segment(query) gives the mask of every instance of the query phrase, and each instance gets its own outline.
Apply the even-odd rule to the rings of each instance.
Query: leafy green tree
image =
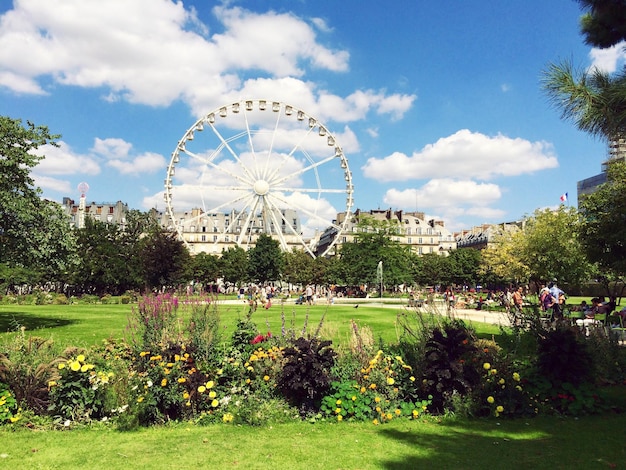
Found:
[[[304,285],[314,283],[314,266],[315,260],[305,251],[294,248],[290,251],[284,253],[284,257],[283,280],[291,284]]]
[[[30,172],[44,157],[35,155],[37,148],[47,144],[54,146],[59,136],[51,134],[46,126],[36,126],[28,121],[25,127],[21,120],[0,116],[0,259],[4,264],[4,282],[11,284],[12,272],[22,279],[25,273],[31,273],[27,276],[32,282],[56,280],[65,275],[72,264],[74,240],[69,229],[69,222],[61,210],[59,204],[41,199],[41,190],[35,184]]]
[[[200,282],[205,285],[209,285],[215,282],[220,277],[221,271],[221,259],[216,256],[204,252],[200,252],[191,258],[191,271],[193,279]]]
[[[397,225],[388,221],[379,221],[365,216],[359,221],[358,230],[354,241],[342,244],[340,251],[340,258],[342,266],[342,273],[348,285],[360,285],[365,284],[377,286],[379,281],[377,274],[378,265],[382,261],[383,273],[383,282],[385,286],[395,286],[412,282],[409,267],[409,250],[392,239],[398,232]]]
[[[617,0],[577,0],[586,12],[581,18],[581,31],[585,37],[585,43],[592,46],[600,48],[607,48],[613,46],[626,39],[626,6],[625,2]]]
[[[521,257],[530,269],[530,279],[538,283],[556,278],[562,283],[568,283],[572,285],[579,285],[584,281],[588,280],[592,268],[585,255],[577,236],[580,219],[577,212],[574,208],[562,205],[556,210],[547,209],[535,211],[533,217],[528,218],[524,231],[524,240]]]
[[[524,243],[524,233],[521,231],[502,231],[496,235],[491,245],[482,251],[482,260],[480,272],[483,279],[494,284],[515,284],[527,282],[530,277],[530,268],[522,256]]]
[[[462,286],[465,285],[476,285],[479,279],[479,273],[481,261],[481,251],[469,248],[461,248],[456,250],[451,251],[446,260],[446,261],[452,265],[452,270],[451,283]]]
[[[81,292],[99,295],[107,293],[118,295],[128,290],[139,288],[142,283],[136,272],[137,270],[129,260],[139,259],[130,255],[127,247],[123,244],[121,232],[118,226],[97,221],[87,216],[85,220],[85,227],[77,230],[77,253],[80,260],[74,272],[74,283]]]
[[[563,119],[572,121],[579,129],[601,138],[614,139],[624,135],[626,128],[626,71],[623,67],[613,75],[596,69],[590,70],[575,70],[570,60],[561,63],[550,64],[544,73],[543,87],[554,106],[561,110]],[[586,43],[599,48],[611,47],[626,39],[626,3],[622,1],[608,0],[578,0],[586,12],[581,19],[581,29]]]
[[[251,279],[262,284],[268,281],[277,280],[280,278],[284,264],[283,254],[280,248],[279,242],[266,234],[261,234],[257,240],[256,244],[249,252],[248,274]]]
[[[222,252],[220,261],[221,275],[226,283],[233,284],[238,287],[248,281],[248,254],[244,249],[239,246],[230,247]]]
[[[607,169],[607,182],[599,187],[594,193],[583,196],[580,205],[580,210],[582,217],[579,233],[579,238],[583,248],[590,261],[598,264],[605,279],[616,281],[621,279],[623,284],[623,278],[626,274],[626,163],[617,161],[610,164]],[[609,290],[609,295],[622,296]]]
[[[420,260],[420,270],[416,279],[415,279],[418,284],[425,285],[446,285],[451,284],[452,274],[452,264],[446,257],[433,253],[427,253],[422,256]]]
[[[174,288],[186,283],[191,280],[190,268],[191,264],[191,257],[183,241],[179,240],[176,233],[160,229],[151,232],[141,239],[140,243],[139,254],[142,264],[144,281],[148,287],[153,288],[167,287]]]

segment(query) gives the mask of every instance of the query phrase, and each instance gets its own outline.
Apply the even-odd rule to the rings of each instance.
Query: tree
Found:
[[[261,234],[257,240],[256,244],[249,252],[248,274],[250,278],[259,283],[264,284],[268,281],[277,280],[280,278],[284,265],[283,256],[279,242],[266,234]]]
[[[468,248],[461,248],[456,250],[451,251],[446,259],[452,266],[451,272],[452,270],[451,283],[458,285],[476,285],[479,278],[479,272],[482,256],[479,250]]]
[[[579,233],[579,239],[590,261],[598,264],[603,275],[608,280],[617,280],[626,276],[626,163],[617,161],[607,166],[607,182],[599,187],[594,193],[586,195],[581,199],[580,210],[582,218]],[[614,291],[608,294],[618,296]]]
[[[575,70],[570,61],[565,61],[559,64],[550,64],[544,73],[543,87],[549,98],[556,108],[561,110],[563,119],[572,121],[579,129],[601,138],[614,139],[624,135],[626,128],[626,70],[622,69],[613,75],[595,69],[591,71]],[[586,43],[599,48],[611,47],[626,39],[626,2],[619,0],[577,0],[586,11],[581,20],[581,31],[585,37]]]
[[[220,277],[221,269],[221,259],[216,256],[204,252],[200,252],[191,258],[191,269],[190,267],[192,278],[206,286],[213,284]]]
[[[35,283],[42,273],[49,281],[51,275],[66,272],[72,261],[73,242],[67,219],[57,204],[41,199],[41,189],[36,187],[30,171],[45,157],[35,155],[37,149],[45,144],[53,145],[60,136],[51,134],[46,126],[36,126],[29,121],[24,127],[21,120],[0,116],[0,259],[5,265],[5,276],[11,276],[10,272],[16,268],[20,273],[31,272],[30,278]]]
[[[357,234],[354,241],[342,244],[340,251],[340,259],[342,266],[342,273],[347,284],[353,286],[365,284],[377,286],[377,269],[379,262],[383,262],[383,283],[388,286],[395,286],[412,282],[409,266],[409,250],[391,238],[398,233],[398,225],[387,220],[379,221],[368,217],[364,217],[359,221]]]
[[[626,39],[626,2],[619,0],[577,0],[587,12],[581,17],[581,31],[585,37],[585,43],[594,47],[605,48],[611,47]]]
[[[293,248],[292,251],[284,253],[284,257],[283,280],[291,284],[304,285],[310,284],[314,282],[314,263],[315,261],[306,251]]]
[[[100,295],[107,293],[118,295],[128,290],[140,287],[142,283],[138,273],[139,268],[134,263],[140,258],[129,252],[129,247],[123,243],[120,229],[115,225],[97,221],[87,216],[85,220],[85,227],[77,230],[77,253],[80,261],[74,272],[74,285],[82,292]]]
[[[151,232],[141,239],[139,253],[142,264],[144,281],[148,287],[153,288],[167,287],[174,288],[189,281],[191,277],[189,268],[191,263],[190,255],[183,241],[179,240],[176,233],[167,231],[161,228]]]
[[[592,268],[585,255],[578,238],[578,230],[580,219],[575,208],[562,205],[556,210],[536,210],[533,216],[527,219],[524,231],[524,241],[522,246],[521,257],[528,266],[530,271],[530,279],[538,283],[549,281],[556,277],[560,282],[578,285],[589,279]]]
[[[222,251],[220,262],[221,275],[225,282],[236,285],[238,287],[248,280],[248,254],[244,249],[239,246],[234,246]]]
[[[484,279],[496,284],[517,284],[521,282],[527,282],[530,276],[530,269],[522,256],[524,241],[524,233],[520,231],[516,231],[506,230],[496,234],[492,244],[482,251],[482,256],[481,273]]]

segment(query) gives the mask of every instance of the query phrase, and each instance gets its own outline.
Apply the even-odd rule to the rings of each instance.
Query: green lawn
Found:
[[[33,335],[52,339],[58,345],[88,346],[101,343],[103,339],[112,338],[120,339],[124,338],[130,312],[135,305],[108,304],[102,305],[80,304],[70,305],[0,305],[0,332],[9,333],[0,336],[8,336],[21,325]],[[261,332],[265,333],[269,328],[274,335],[281,335],[283,315],[286,329],[294,329],[298,335],[306,325],[308,333],[313,333],[318,327],[323,316],[322,336],[332,338],[336,344],[343,344],[348,341],[352,319],[361,327],[368,327],[372,330],[375,341],[381,338],[387,342],[397,342],[397,335],[395,321],[398,314],[407,311],[402,305],[372,306],[363,304],[356,308],[351,305],[313,305],[275,304],[269,309],[259,308],[252,317]],[[240,304],[226,304],[218,306],[223,332],[223,339],[228,342],[237,319],[245,316],[250,308],[244,302]],[[484,336],[498,335],[499,330],[497,326],[473,323],[478,332]]]
[[[203,427],[186,424],[164,427],[145,428],[135,432],[122,433],[111,428],[74,430],[69,432],[20,430],[16,432],[0,430],[0,468],[59,469],[89,468],[94,469],[185,469],[189,468],[242,469],[502,469],[581,469],[626,468],[626,418],[622,415],[584,417],[579,419],[548,417],[507,421],[488,420],[398,421],[376,426],[369,423],[313,424],[302,422],[261,427],[218,425]]]

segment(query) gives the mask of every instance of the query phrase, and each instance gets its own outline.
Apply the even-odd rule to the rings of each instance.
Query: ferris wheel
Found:
[[[168,214],[175,230],[192,251],[218,252],[235,244],[246,249],[253,245],[260,234],[266,234],[277,240],[283,250],[302,249],[314,257],[325,255],[333,249],[349,221],[354,188],[348,161],[336,138],[325,125],[302,110],[281,102],[266,100],[243,100],[219,108],[203,116],[186,131],[173,152],[167,168],[164,197]]]

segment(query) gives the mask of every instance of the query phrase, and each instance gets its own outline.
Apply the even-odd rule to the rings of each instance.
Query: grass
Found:
[[[367,423],[316,423],[297,422],[257,428],[225,425],[199,426],[184,424],[162,427],[145,428],[135,432],[119,432],[110,427],[77,429],[69,432],[56,431],[38,432],[27,430],[12,431],[0,430],[0,468],[59,469],[75,468],[140,469],[216,468],[275,469],[412,469],[419,468],[442,469],[503,469],[508,468],[563,469],[626,468],[626,419],[621,415],[583,417],[579,419],[548,417],[507,421],[486,420],[430,419],[422,421],[397,421],[378,426]]]
[[[100,343],[107,338],[123,339],[133,305],[109,304],[100,305],[84,304],[58,305],[0,305],[0,332],[6,333],[0,336],[9,337],[22,325],[30,334],[51,339],[60,347],[72,345],[85,347]],[[251,316],[261,332],[266,332],[269,327],[273,334],[280,334],[282,326],[282,314],[284,313],[286,329],[294,328],[297,336],[302,332],[306,321],[308,333],[313,333],[318,327],[323,316],[322,336],[332,338],[336,344],[345,344],[349,338],[352,319],[361,327],[369,327],[373,333],[375,341],[381,338],[386,342],[398,342],[395,321],[398,314],[407,311],[402,305],[374,306],[362,305],[357,310],[351,305],[308,305],[276,304],[269,309],[260,308]],[[225,342],[231,337],[237,319],[245,317],[248,311],[248,304],[240,303],[219,305],[220,322],[222,326],[222,337]],[[500,334],[498,326],[474,323],[479,335],[487,337]]]

